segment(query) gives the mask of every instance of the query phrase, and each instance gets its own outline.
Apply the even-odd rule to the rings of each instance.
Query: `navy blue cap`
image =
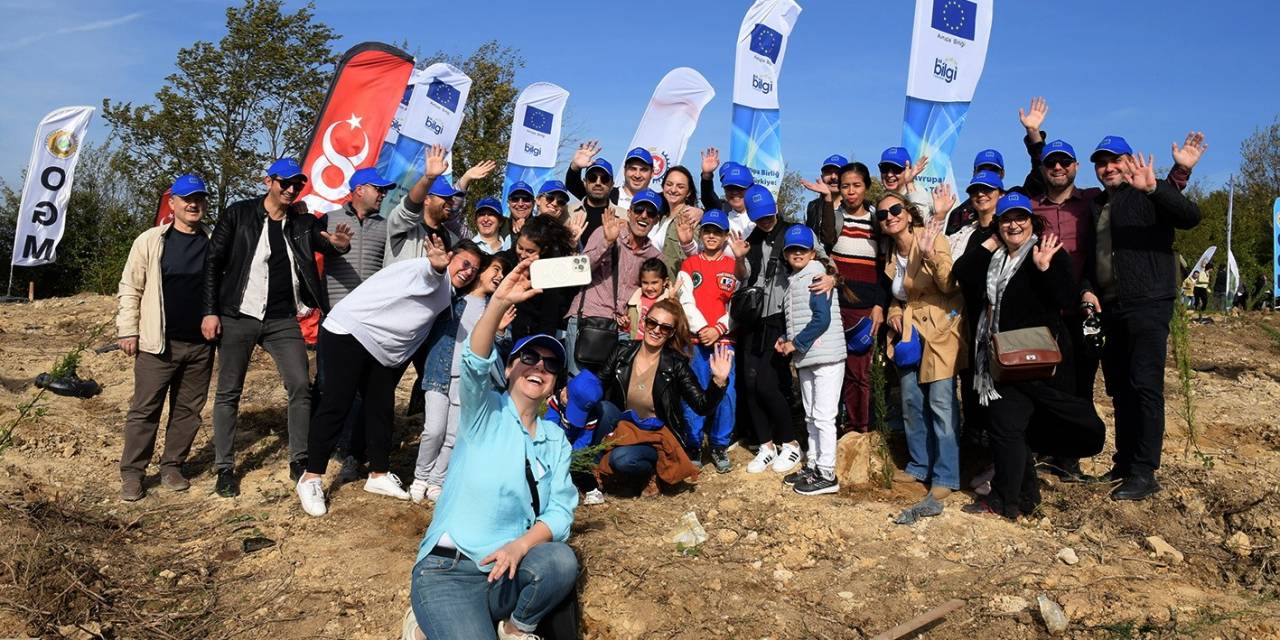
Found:
[[[1041,163],[1051,155],[1056,154],[1061,154],[1066,155],[1073,160],[1077,160],[1076,154],[1072,146],[1063,140],[1058,139],[1052,141],[1045,145],[1040,156]]]
[[[729,222],[725,213],[718,209],[711,209],[704,212],[701,218],[699,226],[715,226],[727,232],[730,228]]]
[[[1002,196],[997,203],[996,216],[999,217],[1012,210],[1023,210],[1030,215],[1033,212],[1032,203],[1028,197],[1019,192],[1013,191]]]
[[[614,177],[614,173],[612,165],[608,161],[603,158],[596,158],[591,164],[586,167],[586,173],[594,169],[600,169],[607,173],[611,179]]]
[[[631,207],[633,208],[640,203],[647,203],[652,205],[655,209],[660,211],[662,202],[661,196],[656,192],[651,189],[646,188],[636,193],[632,198]]]
[[[643,147],[637,147],[630,150],[627,154],[624,160],[624,164],[631,159],[636,159],[640,160],[650,167],[654,167],[654,162],[651,153]]]
[[[448,179],[444,176],[438,176],[433,183],[431,187],[428,191],[429,194],[443,198],[451,198],[456,195],[462,194],[463,192],[453,188]]]
[[[874,337],[872,330],[874,323],[870,316],[863,316],[856,324],[845,331],[845,335],[847,344],[847,351],[856,355],[860,355],[869,351],[874,343]]]
[[[477,215],[483,210],[487,209],[493,211],[499,218],[503,217],[501,202],[497,198],[487,197],[478,201],[475,208],[475,211]]]
[[[997,167],[1003,171],[1005,167],[1002,155],[998,150],[992,149],[986,149],[981,151],[975,156],[974,165],[975,171],[979,166],[989,165]]]
[[[385,178],[372,166],[357,170],[349,180],[349,187],[353,192],[359,185],[368,184],[377,187],[386,187],[393,186],[394,182]]]
[[[304,175],[303,171],[295,158],[289,157],[282,157],[271,164],[267,172],[267,176],[277,178],[282,178],[286,179]]]
[[[1100,154],[1107,153],[1113,154],[1118,156],[1129,155],[1133,153],[1132,149],[1125,139],[1119,136],[1106,136],[1098,145],[1090,157],[1090,161],[1095,161]]]
[[[966,191],[970,191],[975,185],[982,185],[1003,191],[1004,188],[1002,180],[996,172],[989,170],[981,170],[974,174]]]
[[[550,350],[558,357],[563,365],[567,364],[566,352],[564,347],[560,341],[550,335],[544,334],[533,334],[520,339],[514,345],[507,359],[508,364],[518,356],[521,351],[530,346],[541,346]]]
[[[171,194],[176,196],[185,197],[197,193],[202,193],[207,195],[208,192],[205,184],[202,179],[192,174],[184,174],[176,179],[170,190]]]
[[[721,182],[723,186],[733,186],[746,189],[755,184],[754,179],[749,169],[739,163],[735,163],[721,174]]]
[[[882,154],[879,164],[890,164],[904,169],[911,161],[911,157],[905,148],[901,147],[888,147]]]
[[[833,154],[824,160],[823,164],[821,165],[820,170],[826,170],[829,166],[838,170],[850,162],[844,156],[837,154]]]
[[[813,231],[806,226],[801,224],[795,224],[788,228],[784,236],[784,250],[794,247],[799,247],[810,250],[814,249],[815,241]]]
[[[521,192],[526,192],[531,198],[534,194],[534,192],[530,185],[522,181],[516,181],[508,191],[507,196],[508,200],[514,193]]]
[[[554,193],[563,193],[567,199],[569,197],[569,193],[564,183],[558,180],[547,180],[539,187],[538,196]]]
[[[764,186],[757,184],[752,184],[746,191],[744,195],[745,201],[745,206],[749,219],[754,222],[766,217],[777,215],[777,207],[773,194]]]
[[[598,376],[584,368],[580,373],[569,380],[567,384],[567,404],[564,417],[571,426],[580,428],[586,425],[592,411],[603,398],[603,388]]]

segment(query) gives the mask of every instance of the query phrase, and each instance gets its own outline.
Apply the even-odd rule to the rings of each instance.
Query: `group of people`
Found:
[[[491,161],[468,169],[455,187],[446,176],[445,149],[430,148],[422,176],[384,218],[382,201],[393,185],[372,168],[355,171],[343,209],[316,218],[297,199],[307,179],[294,159],[280,159],[265,172],[265,195],[228,206],[208,229],[206,187],[196,176],[180,176],[170,190],[174,221],[143,232],[131,250],[119,287],[118,343],[135,361],[135,392],[125,425],[121,496],[141,500],[165,398],[171,403],[159,480],[169,490],[189,488],[183,470],[208,392],[216,348],[220,364],[213,413],[217,495],[237,495],[233,438],[249,359],[258,344],[273,358],[287,393],[290,472],[303,511],[317,517],[329,510],[323,480],[330,458],[341,458],[341,481],[365,476],[366,492],[436,504],[413,571],[412,610],[406,620],[432,637],[528,638],[571,594],[578,562],[565,543],[577,504],[598,504],[630,487],[646,497],[696,481],[705,466],[730,473],[735,440],[756,451],[746,473],[775,473],[801,496],[837,493],[835,445],[839,432],[873,430],[872,359],[884,344],[910,458],[896,479],[927,485],[926,496],[897,517],[905,525],[940,513],[949,494],[961,488],[960,434],[985,445],[992,465],[972,483],[980,497],[964,511],[1015,518],[1039,508],[1038,460],[1069,482],[1110,481],[1115,500],[1142,500],[1156,492],[1164,425],[1163,374],[1168,326],[1179,284],[1172,247],[1174,231],[1198,224],[1199,208],[1180,193],[1206,146],[1197,132],[1173,148],[1174,167],[1165,180],[1119,136],[1105,136],[1088,157],[1102,188],[1077,188],[1074,147],[1041,131],[1048,104],[1039,98],[1019,114],[1033,168],[1021,185],[1007,184],[1002,154],[993,148],[978,153],[962,204],[945,184],[925,192],[915,179],[929,161],[892,146],[879,157],[877,187],[868,166],[834,154],[823,162],[802,222],[790,222],[747,168],[704,151],[698,179],[684,166],[669,167],[653,191],[654,160],[643,147],[626,153],[620,181],[596,142],[582,144],[562,181],[511,185],[504,199],[479,198],[467,216],[467,186],[495,169]],[[390,467],[395,389],[411,363],[417,371],[413,399],[425,416],[412,481],[407,488]],[[1078,460],[1101,452],[1105,434],[1091,397],[1099,364],[1115,409],[1115,454],[1110,472],[1096,478],[1082,473]],[[536,260],[583,255],[591,268],[588,285],[539,289],[530,272]],[[1030,334],[1057,365],[1027,373],[1002,357]],[[318,318],[315,382],[311,381],[300,318]]]

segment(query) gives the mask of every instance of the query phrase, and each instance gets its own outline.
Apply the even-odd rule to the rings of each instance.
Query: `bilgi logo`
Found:
[[[428,116],[424,124],[425,128],[432,131],[437,135],[442,135],[443,129],[443,125],[432,118],[433,117]]]
[[[958,75],[958,64],[956,60],[952,58],[940,59],[942,58],[935,58],[934,76],[945,81],[948,84],[954,81]]]
[[[762,94],[767,95],[773,91],[774,81],[768,77],[763,77],[753,74],[752,85],[754,89],[761,92]]]
[[[535,157],[540,156],[542,152],[540,147],[533,145],[526,142],[524,145],[524,151],[529,154]]]

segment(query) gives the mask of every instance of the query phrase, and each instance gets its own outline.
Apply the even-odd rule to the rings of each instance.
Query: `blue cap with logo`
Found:
[[[534,192],[530,185],[522,181],[518,181],[513,183],[507,194],[507,198],[510,199],[512,195],[518,192],[522,192],[527,193],[531,198],[534,194]]]
[[[476,215],[479,215],[481,211],[489,210],[499,217],[503,217],[501,202],[497,198],[487,197],[482,199],[476,204],[475,211]]]
[[[882,165],[888,164],[900,168],[905,168],[911,161],[911,157],[905,148],[901,147],[888,147],[882,154],[879,164]]]
[[[637,159],[652,168],[654,166],[654,162],[651,153],[643,147],[637,147],[630,150],[627,154],[624,160],[624,163],[632,159]]]
[[[741,164],[734,161],[727,161],[719,165],[718,174],[722,178],[729,169],[734,166],[742,166]]]
[[[603,389],[602,384],[597,376],[589,370],[583,369],[580,373],[569,380],[567,384],[567,404],[564,417],[571,426],[581,428],[588,423],[591,412],[603,398]]]
[[[186,197],[196,193],[208,194],[208,192],[205,184],[202,179],[192,174],[184,174],[176,179],[170,190],[171,194],[182,197]]]
[[[286,179],[304,175],[303,171],[295,158],[289,157],[282,157],[271,164],[267,172],[267,176],[275,178],[281,178]]]
[[[893,359],[896,365],[903,368],[908,368],[916,366],[920,363],[923,352],[923,345],[918,331],[912,331],[909,339],[905,340],[900,340],[894,344],[894,352]]]
[[[996,172],[989,170],[981,170],[974,174],[966,191],[971,192],[974,187],[979,185],[1003,191],[1004,187],[1001,177]]]
[[[723,186],[730,186],[739,187],[745,189],[750,187],[755,184],[754,179],[749,169],[742,165],[737,163],[734,163],[721,173],[721,182]]]
[[[1096,161],[1099,155],[1108,153],[1119,156],[1128,155],[1132,155],[1132,149],[1125,139],[1119,136],[1107,136],[1102,139],[1090,157],[1090,161]]]
[[[874,323],[869,316],[863,316],[856,324],[845,331],[845,335],[847,344],[847,352],[857,355],[863,354],[869,351],[874,343],[874,337],[872,331]]]
[[[1060,139],[1056,139],[1046,144],[1041,153],[1040,158],[1041,162],[1045,161],[1050,156],[1054,154],[1059,154],[1068,156],[1071,160],[1076,160],[1077,156],[1072,146],[1068,143]]]
[[[538,193],[539,196],[555,193],[563,193],[567,199],[569,197],[569,193],[564,183],[558,180],[547,180],[540,187]]]
[[[661,196],[656,192],[647,188],[640,191],[634,195],[631,204],[632,209],[638,204],[645,203],[652,205],[655,210],[661,210]]]
[[[1008,212],[1016,210],[1022,210],[1029,214],[1033,213],[1032,203],[1030,199],[1025,195],[1019,192],[1013,191],[1002,196],[997,203],[996,214],[997,217],[1005,215]]]
[[[1003,171],[1005,167],[1002,155],[998,150],[992,149],[986,149],[981,151],[975,156],[974,165],[975,171],[978,167],[985,166],[992,166],[997,167]]]
[[[746,211],[750,220],[754,222],[766,217],[777,215],[776,202],[772,193],[762,185],[754,184],[747,188],[744,195]]]
[[[525,337],[517,341],[513,347],[507,359],[508,364],[521,353],[520,352],[527,348],[534,346],[541,346],[551,351],[561,361],[563,371],[563,366],[566,362],[566,352],[564,347],[560,341],[550,335],[544,334],[534,334]]]
[[[820,170],[824,170],[831,168],[839,169],[849,163],[846,157],[838,154],[833,154],[824,160],[823,164],[821,165]]]
[[[612,179],[614,175],[613,167],[608,161],[603,158],[596,158],[591,164],[586,167],[585,173],[589,173],[590,171],[598,169],[603,171]]]
[[[718,209],[709,209],[702,214],[699,227],[709,226],[713,226],[725,231],[730,229],[728,218],[724,212]]]
[[[428,192],[431,195],[443,198],[451,198],[456,195],[464,193],[454,188],[445,176],[438,176],[433,183]]]
[[[393,186],[394,182],[385,178],[373,167],[367,167],[358,170],[353,174],[349,181],[349,187],[353,192],[359,185],[368,184],[377,187],[386,187]]]
[[[815,239],[813,231],[806,226],[801,224],[795,224],[788,228],[784,235],[784,250],[796,247],[812,250],[815,244]]]

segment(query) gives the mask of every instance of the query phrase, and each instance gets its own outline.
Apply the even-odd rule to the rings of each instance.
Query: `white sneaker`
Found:
[[[784,444],[777,456],[773,461],[771,467],[774,472],[782,474],[789,473],[800,463],[802,456],[801,450],[797,446],[790,444]]]
[[[532,633],[522,632],[518,630],[514,633],[506,633],[504,621],[497,622],[497,636],[498,640],[542,640],[541,636]]]
[[[321,478],[306,480],[301,478],[295,487],[303,509],[307,514],[317,517],[324,516],[327,512]]]
[[[581,504],[587,506],[604,504],[606,500],[602,491],[598,488],[589,491],[584,494]]]
[[[426,499],[431,502],[434,503],[438,501],[442,494],[442,486],[438,485],[428,485],[426,492]]]
[[[411,484],[409,490],[412,502],[419,503],[425,499],[429,484],[425,480],[415,479]]]
[[[748,473],[755,474],[761,473],[774,461],[777,456],[777,450],[771,445],[762,445],[759,448],[757,455],[748,465],[746,469]]]
[[[364,485],[364,491],[372,493],[387,496],[403,500],[411,500],[411,495],[403,489],[403,486],[399,478],[394,473],[387,473],[375,478],[371,475],[366,481]]]

